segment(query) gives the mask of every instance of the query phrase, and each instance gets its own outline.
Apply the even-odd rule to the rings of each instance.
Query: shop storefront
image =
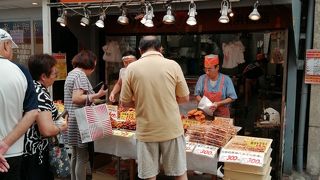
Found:
[[[269,138],[273,139],[272,148],[272,176],[278,179],[281,175],[283,138],[284,116],[285,112],[288,56],[290,50],[288,46],[289,42],[289,30],[292,25],[291,4],[265,4],[258,7],[261,19],[257,21],[250,20],[248,16],[252,10],[252,4],[245,4],[237,5],[237,2],[232,3],[232,11],[236,14],[225,24],[218,22],[220,15],[220,3],[209,3],[212,1],[195,1],[197,6],[196,25],[191,27],[186,23],[188,16],[189,1],[172,3],[172,8],[175,19],[175,24],[166,24],[162,22],[167,7],[165,2],[153,3],[154,15],[153,21],[154,27],[148,28],[140,22],[145,6],[135,2],[126,4],[126,10],[129,21],[128,25],[117,24],[117,20],[121,11],[118,7],[123,4],[119,1],[115,4],[99,4],[99,2],[89,2],[82,4],[66,2],[62,5],[58,2],[50,2],[51,11],[52,53],[66,53],[66,67],[69,72],[72,68],[70,62],[73,56],[81,49],[89,49],[95,52],[99,58],[96,74],[91,79],[93,85],[103,80],[111,88],[118,78],[119,69],[122,67],[121,54],[129,48],[136,50],[140,39],[143,35],[151,34],[156,35],[161,39],[165,57],[176,60],[180,64],[188,83],[191,94],[191,103],[181,109],[181,114],[186,115],[191,110],[197,107],[193,97],[194,86],[199,76],[204,74],[203,57],[208,54],[219,54],[221,72],[231,77],[238,96],[237,101],[232,104],[231,113],[235,125],[243,128],[237,133],[242,135]],[[56,82],[53,89],[55,101],[63,98],[63,80]],[[264,59],[258,72],[247,72],[248,65],[255,63],[258,57]],[[80,20],[90,11],[90,24],[85,27],[80,25]],[[94,24],[100,18],[101,12],[106,13],[104,21],[104,28],[99,28]],[[56,21],[58,17],[66,17],[66,27],[62,27]]]

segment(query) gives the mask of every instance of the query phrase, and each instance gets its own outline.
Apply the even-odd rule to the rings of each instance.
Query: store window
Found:
[[[33,21],[27,20],[29,21],[22,21],[4,22],[0,22],[0,28],[4,29],[11,34],[12,37],[14,41],[18,46],[18,48],[14,50],[14,54],[13,61],[17,63],[21,64],[27,67],[27,61],[31,54],[39,54],[43,52],[42,30],[42,22],[41,20],[37,20]]]

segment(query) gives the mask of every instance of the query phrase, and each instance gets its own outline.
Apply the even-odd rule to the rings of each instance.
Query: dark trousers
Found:
[[[10,166],[10,169],[5,173],[1,173],[0,171],[0,180],[21,180],[21,170],[22,156],[16,156],[18,157],[14,157],[6,158],[7,161]]]
[[[46,152],[43,152],[43,156],[42,163],[39,158],[39,154],[37,153],[33,155],[24,156],[22,162],[23,160],[22,167],[21,180],[54,180],[54,176],[50,169],[48,158],[48,151],[44,151]]]

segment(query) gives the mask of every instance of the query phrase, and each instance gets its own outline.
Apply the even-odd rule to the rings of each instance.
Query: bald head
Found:
[[[155,36],[145,36],[140,40],[139,47],[140,51],[143,53],[147,51],[152,50],[158,51],[160,52],[161,47],[161,43],[159,39]]]

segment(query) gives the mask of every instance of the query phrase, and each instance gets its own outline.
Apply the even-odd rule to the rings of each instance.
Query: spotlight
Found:
[[[189,18],[188,18],[186,23],[191,26],[196,25],[197,23],[195,16],[197,15],[196,8],[196,4],[192,1],[194,0],[192,0],[189,5],[189,13],[188,11]]]
[[[97,27],[102,28],[104,28],[104,24],[105,14],[104,13],[100,15],[99,20],[95,23]]]
[[[122,15],[120,16],[119,17],[117,21],[118,23],[122,25],[126,25],[129,24],[129,20],[126,16],[126,11],[124,7],[122,7]]]
[[[154,15],[153,10],[153,6],[152,8],[151,4],[149,4],[149,8],[148,13],[146,16],[146,20],[144,24],[146,27],[153,27],[154,26],[153,22],[152,18],[153,20]]]
[[[166,24],[173,24],[175,22],[175,18],[172,14],[172,9],[170,3],[167,7],[167,13],[163,18],[163,23]]]
[[[80,25],[85,27],[85,26],[89,25],[90,22],[88,13],[86,9],[84,9],[84,17],[82,17],[80,21]]]
[[[221,15],[219,19],[217,20],[221,23],[227,23],[229,22],[228,13],[229,5],[227,0],[223,0],[221,3],[221,9],[220,11]]]
[[[256,1],[254,4],[254,8],[252,12],[250,13],[249,18],[250,19],[255,21],[260,19],[261,17],[257,9],[259,2],[260,1]]]
[[[228,15],[231,17],[235,16],[234,15],[233,10],[232,12],[231,2],[229,2]]]
[[[61,25],[59,26],[65,27],[66,25],[66,16],[65,15],[66,13],[63,9],[61,15],[61,16],[57,18],[57,20],[56,21]]]

